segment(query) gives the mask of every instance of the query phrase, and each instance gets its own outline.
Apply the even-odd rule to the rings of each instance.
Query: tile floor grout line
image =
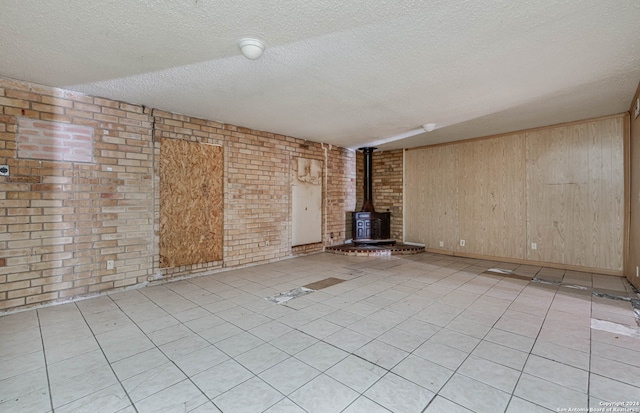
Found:
[[[371,406],[379,405],[385,408],[389,404],[377,396],[375,397],[386,405],[381,405],[379,402],[364,395],[370,388],[380,382],[385,377],[392,378],[389,375],[390,372],[403,379],[403,381],[390,380],[383,387],[390,385],[399,386],[398,389],[411,389],[414,384],[421,388],[425,388],[417,383],[414,380],[428,384],[422,377],[409,374],[414,380],[411,380],[403,376],[401,369],[397,373],[391,370],[411,355],[415,355],[418,348],[428,342],[437,334],[445,331],[464,335],[480,340],[469,350],[467,344],[460,348],[465,348],[464,353],[456,353],[456,358],[464,354],[464,359],[453,369],[450,377],[433,393],[434,395],[422,409],[423,412],[436,407],[434,404],[437,397],[440,401],[437,403],[440,406],[452,403],[451,406],[454,405],[468,408],[439,394],[440,392],[448,383],[453,384],[451,381],[454,375],[459,374],[466,378],[469,377],[487,386],[500,390],[496,385],[507,388],[495,380],[483,380],[484,374],[476,375],[478,379],[473,378],[474,373],[466,369],[464,371],[471,376],[461,373],[462,367],[472,356],[492,362],[492,358],[500,359],[500,345],[505,345],[504,341],[511,343],[508,336],[502,341],[499,334],[496,340],[491,341],[486,340],[491,331],[510,333],[514,335],[513,339],[516,340],[513,344],[506,347],[514,348],[520,341],[514,336],[518,335],[532,342],[531,348],[527,352],[522,351],[522,354],[514,354],[515,359],[505,365],[497,360],[495,363],[514,369],[518,374],[509,374],[510,380],[514,380],[513,389],[506,399],[505,410],[531,403],[530,407],[538,406],[546,410],[546,408],[538,403],[544,403],[544,401],[535,397],[535,395],[527,393],[520,401],[515,394],[519,384],[522,383],[523,386],[529,382],[523,379],[527,362],[532,361],[532,355],[558,364],[557,367],[565,366],[574,367],[573,358],[562,357],[565,353],[562,351],[558,355],[554,349],[556,347],[546,346],[533,350],[537,343],[544,344],[563,343],[555,345],[570,350],[571,340],[566,341],[559,335],[554,332],[556,328],[561,333],[565,327],[557,322],[563,320],[563,312],[577,315],[569,319],[578,324],[575,329],[571,328],[570,333],[578,337],[588,336],[582,327],[583,309],[589,305],[589,317],[592,318],[596,308],[594,306],[598,302],[597,311],[613,311],[617,306],[607,305],[600,307],[600,299],[573,291],[567,291],[558,287],[550,288],[545,285],[543,289],[533,287],[530,281],[522,287],[507,282],[500,284],[500,280],[492,284],[488,288],[486,284],[490,283],[481,281],[473,282],[481,278],[481,273],[476,272],[489,264],[482,261],[453,260],[451,262],[447,260],[434,261],[434,258],[420,260],[404,260],[404,257],[401,257],[401,261],[410,265],[402,268],[403,263],[389,267],[388,260],[379,260],[375,262],[378,264],[369,263],[367,268],[362,267],[363,270],[357,278],[362,278],[362,281],[353,283],[358,285],[351,289],[341,287],[338,292],[329,296],[317,297],[322,299],[300,308],[291,308],[290,314],[299,314],[316,315],[312,320],[307,320],[300,324],[299,320],[307,319],[307,317],[292,318],[286,322],[279,321],[285,314],[279,311],[270,312],[268,319],[264,319],[264,323],[277,322],[287,327],[289,330],[312,338],[315,346],[316,342],[344,351],[338,345],[341,345],[336,339],[331,340],[338,344],[334,345],[327,341],[330,335],[319,340],[315,336],[322,337],[326,331],[332,330],[333,326],[322,325],[310,325],[307,329],[303,326],[322,320],[335,324],[340,328],[337,331],[344,331],[346,335],[343,336],[335,336],[339,338],[349,339],[349,344],[345,346],[350,349],[353,347],[353,344],[358,344],[365,338],[354,335],[352,341],[350,332],[362,334],[353,329],[358,322],[350,322],[357,317],[359,321],[368,319],[384,325],[385,332],[378,334],[380,327],[374,324],[367,324],[361,327],[357,327],[360,331],[366,331],[367,344],[376,340],[387,345],[390,352],[393,349],[408,353],[389,370],[375,363],[371,363],[381,369],[376,372],[376,375],[382,373],[383,375],[376,378],[375,375],[365,374],[362,378],[366,384],[371,378],[376,380],[361,392],[331,376],[327,372],[344,361],[344,358],[332,364],[331,366],[319,372],[319,377],[336,381],[335,386],[338,386],[338,382],[342,388],[347,388],[356,393],[352,393],[356,397],[344,408],[342,404],[339,404],[341,407],[332,411],[348,410],[357,400],[362,399],[357,406],[371,405]],[[175,333],[184,333],[193,338],[194,340],[200,341],[197,337],[205,341],[199,344],[207,344],[206,348],[217,349],[216,344],[206,339],[201,334],[207,335],[198,326],[208,326],[209,322],[216,323],[223,320],[230,327],[239,328],[239,333],[249,333],[250,337],[256,336],[260,343],[266,343],[279,349],[281,348],[271,343],[275,338],[268,338],[280,331],[280,327],[273,325],[275,329],[263,329],[254,334],[249,327],[260,318],[249,318],[244,321],[239,317],[245,317],[245,315],[260,314],[263,308],[260,303],[254,302],[255,297],[261,298],[259,291],[261,291],[260,286],[255,284],[255,274],[244,274],[236,280],[229,275],[229,278],[225,280],[235,284],[243,284],[237,288],[229,284],[221,284],[220,287],[229,294],[218,295],[215,282],[205,283],[209,288],[205,288],[195,283],[195,279],[187,279],[184,285],[173,284],[171,287],[168,285],[158,286],[161,289],[154,292],[139,292],[141,298],[144,297],[144,301],[159,307],[156,308],[164,314],[170,316],[166,318],[177,322],[175,327],[180,329],[175,331],[169,330],[160,334],[162,337],[150,331],[148,334],[141,331],[151,345],[160,351],[164,358],[172,362],[175,368],[188,378],[200,393],[205,395],[206,401],[193,409],[199,409],[206,406],[217,406],[167,354],[177,354],[179,357],[174,358],[179,361],[182,353],[180,350],[182,347],[175,345],[173,347],[176,353],[172,352],[166,353],[148,337],[155,337],[158,342],[164,345],[162,342],[163,336],[172,340],[170,343],[180,339],[173,340]],[[259,384],[259,388],[265,389],[272,397],[276,395],[284,396],[270,406],[265,407],[266,399],[261,405],[260,412],[282,403],[282,406],[297,406],[304,410],[302,406],[307,406],[307,409],[312,405],[307,405],[302,398],[297,399],[303,404],[299,404],[273,387],[267,380],[278,383],[270,379],[266,375],[264,381],[259,375],[263,373],[252,373],[261,369],[253,368],[249,370],[251,383],[245,381],[220,394],[226,394],[244,384],[244,387],[233,392],[233,394],[228,394],[224,400],[223,406],[240,401],[237,398],[245,389],[254,388],[254,384],[263,383],[267,385]],[[583,363],[581,355],[577,369],[584,370],[584,364],[589,364],[587,369],[589,379],[587,384],[587,399],[588,406],[592,403],[589,399],[592,388],[591,377],[602,377],[591,371],[594,357],[594,331],[591,328],[588,335],[589,338],[589,363]],[[125,308],[129,308],[129,303],[137,304],[137,300],[122,302],[122,307],[112,298],[119,310],[124,315],[135,325],[137,330],[142,330],[141,326],[144,326],[149,331],[161,325],[158,323],[147,325],[144,322],[136,323],[132,317],[143,319],[137,315],[145,316],[145,312],[134,311],[130,309],[128,313]],[[225,309],[216,311],[225,306],[212,306],[210,311],[204,307],[206,304],[200,305],[198,301],[202,302],[216,297],[233,305],[237,312],[229,312],[224,316],[235,321],[227,321],[226,318],[217,319],[212,317],[209,319],[210,315],[218,317],[217,314],[227,310]],[[302,276],[296,278],[295,274],[282,273],[287,276],[278,276],[277,282],[284,285],[292,279],[311,280],[318,263],[311,263],[314,269],[312,272],[310,265]],[[86,315],[80,310],[86,324],[88,324],[87,320],[94,320],[95,329],[90,330],[93,336],[92,338],[97,341],[97,337],[94,332],[104,327],[96,322],[106,318],[106,317],[99,317],[94,320],[91,311],[99,308],[92,306],[85,308]],[[424,333],[418,337],[408,337],[405,339],[399,340],[393,339],[393,334],[387,336],[384,335],[396,329],[396,334],[402,335],[403,332],[411,332],[412,330],[406,327],[425,328]],[[348,301],[350,306],[358,303],[372,307],[359,307],[353,309],[366,314],[369,310],[375,310],[364,317],[355,313],[345,312],[342,318],[339,313],[332,317],[331,314],[345,310],[341,304]],[[555,388],[565,388],[567,384],[571,385],[573,378],[568,381],[555,376],[550,376],[555,382],[544,379],[542,377],[547,375],[543,372],[542,376],[534,376],[542,381]],[[430,315],[429,313],[424,313],[423,319],[413,318],[430,307],[439,304],[447,304],[448,306],[458,307],[462,305],[465,307],[458,313],[455,308],[450,308],[443,305],[439,308],[443,313]],[[441,342],[450,344],[440,344],[455,349],[459,346],[455,344],[462,340],[461,344],[465,344],[467,341],[461,336],[457,337],[452,334],[442,336]],[[408,320],[417,320],[427,324],[429,319],[445,325],[442,327],[433,323],[434,328],[437,328],[428,338],[424,338],[432,329],[424,324],[411,323],[405,325],[403,329],[397,327]],[[50,314],[38,313],[40,336],[44,352],[43,329],[49,331],[48,325],[44,326],[40,324],[40,314],[46,322],[48,318],[44,316],[54,315],[58,317],[57,313]],[[372,362],[354,353],[356,352],[366,344],[364,344],[352,351],[346,350],[346,358],[352,355],[368,363]],[[624,383],[624,375],[615,374],[608,378],[608,376],[603,376],[614,383]],[[286,354],[285,360],[297,360],[306,365],[307,364],[296,357],[296,354],[303,352],[305,349],[297,350],[296,354],[290,354],[289,351],[285,351]],[[535,303],[540,300],[544,305],[548,297],[551,297],[540,320],[540,311],[537,310],[538,304]],[[49,402],[53,410],[52,384],[47,371],[47,382],[49,387]],[[304,382],[288,394],[292,394],[315,380],[315,377],[307,380],[305,375]],[[414,282],[412,286],[406,286],[406,288],[415,290],[412,292],[404,288],[398,288],[410,283],[412,281],[423,277],[423,286]],[[530,328],[525,326],[531,324],[534,328],[536,324],[540,323],[535,338],[528,338],[532,332]],[[495,344],[492,348],[488,347],[477,354],[473,354],[482,343]],[[343,377],[344,372],[354,373],[348,368],[351,364],[348,363],[339,369],[343,372],[335,377]],[[248,370],[243,364],[236,360],[240,356],[230,357],[226,352],[220,350],[220,355],[224,354],[229,359],[241,364],[244,369]],[[484,321],[491,322],[493,317],[497,316],[497,310],[501,311],[497,319],[496,318],[486,332],[481,331],[489,325],[484,325]],[[182,304],[188,307],[187,302],[194,305],[192,313],[185,313],[182,317],[181,313],[190,309],[184,310]],[[509,323],[495,327],[506,314],[509,313]],[[200,323],[186,325],[190,320],[189,317],[198,316],[194,320],[204,317]],[[483,321],[483,329],[473,328],[474,319]],[[413,302],[419,304],[421,302],[429,304],[424,308],[420,305],[412,306],[412,298],[419,301]],[[138,409],[132,401],[128,392],[124,389],[131,403],[131,411]],[[508,364],[518,366],[520,359],[524,359],[524,363],[521,368],[506,366]],[[103,356],[106,359],[105,350],[110,352],[111,348],[100,346]],[[597,390],[604,386],[597,381],[592,384]],[[336,267],[334,272],[342,274],[344,266]],[[423,271],[413,270],[428,264],[428,269]],[[384,347],[374,347],[376,355],[379,351],[386,350]],[[460,399],[463,403],[475,406],[470,400]],[[476,296],[471,304],[468,304],[464,300]],[[498,358],[484,351],[488,349],[496,353]],[[334,304],[338,307],[324,303],[335,298]],[[360,287],[365,294],[364,297],[356,293]],[[420,295],[419,290],[428,293],[431,291],[433,294]],[[391,338],[392,339],[388,342],[381,339],[382,336]],[[324,305],[325,307],[317,307],[318,313],[312,307],[317,305]],[[355,382],[347,380],[359,388],[363,387]],[[299,395],[304,397],[307,389],[298,393]],[[470,318],[465,324],[465,311]],[[212,340],[217,340],[218,335],[210,335]],[[478,367],[477,363],[469,364],[469,367]],[[460,273],[469,272],[467,276],[459,276]],[[564,399],[571,399],[568,396],[558,401],[559,405]],[[574,304],[574,298],[579,299],[580,303]],[[236,327],[236,321],[245,328]],[[112,363],[109,362],[112,372],[115,374]],[[300,329],[311,331],[313,335],[309,334]],[[215,357],[211,358],[210,363],[217,361]],[[487,313],[486,317],[475,312]],[[544,294],[539,297],[536,291],[539,291]],[[601,280],[599,285],[608,285]],[[538,400],[537,402],[531,402],[529,398]],[[402,354],[393,352],[394,357]],[[99,312],[105,311],[102,310],[102,303],[100,305]],[[414,343],[422,342],[416,348]],[[275,274],[268,269],[267,274]],[[284,360],[271,367],[272,368],[285,361]],[[188,371],[188,366],[180,362]],[[409,269],[410,272],[405,274],[404,270]],[[301,380],[294,381],[296,386]],[[76,304],[76,308],[85,307]],[[191,345],[187,351],[191,354]],[[403,350],[415,347],[411,351]],[[254,356],[262,354],[258,352],[253,354]],[[165,301],[165,306],[158,304]],[[519,331],[520,333],[511,332],[511,330]],[[273,391],[266,390],[267,388],[273,388]],[[440,264],[433,265],[434,262],[440,262]],[[550,326],[544,330],[545,324]],[[278,342],[285,344],[287,340]],[[123,386],[122,382],[118,379],[119,384]],[[175,297],[175,302],[169,299]],[[345,321],[351,323],[345,326]],[[608,345],[615,347],[616,343]],[[161,293],[166,290],[167,295]],[[135,333],[135,330],[131,329],[131,333]],[[545,333],[554,333],[549,336]],[[313,361],[315,356],[308,360]],[[55,379],[56,373],[51,376]],[[373,333],[375,335],[372,338],[370,334]],[[249,360],[247,358],[242,358],[245,361]],[[51,373],[55,373],[54,369],[51,370]],[[353,266],[353,262],[347,264]],[[447,284],[447,278],[451,278]],[[402,304],[406,298],[408,301]],[[390,308],[392,306],[396,307],[392,310]],[[145,307],[139,307],[144,311]],[[256,334],[260,334],[261,337],[257,337]],[[232,349],[228,345],[225,348]],[[586,346],[580,346],[576,348],[582,348]],[[252,379],[258,378],[258,382]],[[577,388],[583,388],[581,384]],[[158,391],[154,395],[165,390]],[[190,286],[198,287],[191,289]],[[357,299],[355,301],[348,297]],[[105,326],[110,328],[111,324]],[[545,340],[539,338],[544,336]],[[578,378],[581,376],[576,372]],[[469,279],[466,279],[469,276],[473,277]],[[328,313],[325,311],[334,310]],[[524,323],[518,320],[525,320]],[[555,359],[560,356],[557,362]],[[417,312],[415,308],[420,308]],[[248,364],[248,366],[253,366],[253,364]],[[186,381],[183,386],[187,386]],[[469,407],[469,409],[474,410],[474,408]],[[438,355],[434,354],[435,359]],[[490,305],[495,302],[496,305]],[[51,357],[54,353],[48,355]],[[623,355],[623,353],[614,354]],[[450,295],[449,299],[445,298]],[[319,353],[317,350],[314,354]],[[46,358],[45,358],[45,366],[46,366]],[[461,320],[457,323],[456,320]],[[362,353],[362,354],[369,354],[369,353]]]
[[[492,324],[490,329],[483,336],[470,352],[469,352],[465,358],[458,366],[454,371],[453,369],[453,374],[445,381],[435,393],[434,396],[425,407],[423,410],[423,413],[429,407],[435,398],[439,396],[444,398],[456,404],[460,405],[460,404],[448,399],[445,397],[440,395],[440,391],[447,385],[455,375],[463,364],[464,364],[466,360],[468,360],[473,352],[484,340],[484,339],[494,327],[498,322],[500,319],[508,309],[509,307],[506,307],[502,312],[500,318],[499,318]],[[439,332],[445,329],[446,325],[442,326],[439,331],[433,334],[430,338],[434,336]],[[463,311],[451,320],[447,325],[464,312],[465,311]],[[476,278],[482,274],[477,274],[477,276],[467,281],[468,282]],[[517,299],[517,295],[511,302],[510,306],[514,303],[513,302]],[[481,295],[473,301],[476,302],[483,294],[481,294]],[[519,296],[524,290],[524,288],[523,288],[518,295]],[[505,407],[505,411],[508,406],[509,402],[508,401],[506,406]],[[448,346],[446,347],[454,348],[446,344],[442,344]],[[459,373],[466,377],[467,377],[469,376],[467,376],[462,373]],[[451,291],[453,291],[457,290],[460,286],[453,290]],[[456,273],[449,275],[450,276],[454,275]],[[428,339],[424,342],[426,343],[429,339]],[[469,377],[473,380],[476,380],[470,377]],[[419,358],[420,356],[415,355]],[[488,385],[492,388],[493,386]],[[467,283],[465,283],[461,285],[461,286],[465,284]],[[467,308],[471,307],[469,305]],[[466,409],[466,407],[462,406],[463,407]],[[503,279],[505,278],[504,276]],[[450,330],[453,331],[455,330]],[[515,391],[515,386],[514,389]]]
[[[324,375],[346,386],[357,393],[358,393],[358,396],[341,411],[345,410],[354,403],[361,397],[365,397],[364,393],[385,377],[387,374],[391,373],[391,370],[381,366],[366,359],[356,354],[357,349],[351,352],[346,351],[324,340],[327,337],[318,340],[318,342],[321,342],[335,348],[340,351],[344,351],[348,354],[345,358],[338,361],[324,370],[320,372],[320,375]],[[331,376],[327,374],[327,371],[346,359],[350,355],[372,364],[384,370],[385,370],[385,374],[381,376],[363,391],[361,392],[355,389],[350,386],[335,379]],[[377,293],[369,295],[353,303],[359,303],[367,299],[375,296],[381,292],[389,290],[393,288],[398,285],[393,286],[388,288]],[[363,347],[369,343],[375,340],[384,334],[383,333],[371,339],[368,343],[361,346],[358,349]],[[294,328],[294,330],[309,336],[318,339],[297,328]],[[349,328],[350,325],[355,324],[355,322],[347,326],[341,326],[340,324],[341,329],[348,329],[351,331],[355,331]],[[313,378],[302,385],[298,387],[298,389],[303,387],[310,382],[316,378]],[[362,274],[350,280],[344,280],[349,281],[362,277],[366,274]],[[292,355],[291,357],[293,357],[305,364],[306,364],[313,368],[313,367],[301,360]],[[373,314],[386,308],[387,307],[380,308],[376,307],[377,309]],[[314,320],[321,320],[325,316],[321,316]],[[342,310],[337,308],[331,313]],[[372,401],[373,402],[381,406],[378,402]],[[400,300],[396,300],[391,303],[395,303]],[[409,354],[402,359],[404,360]],[[402,360],[395,364],[399,364]],[[364,319],[369,316],[361,318]],[[305,350],[303,348],[300,352]],[[397,347],[390,345],[395,348]]]
[[[232,360],[239,364],[253,375],[253,377],[249,378],[225,391],[216,397],[218,397],[230,391],[252,379],[257,378],[263,382],[268,385],[276,391],[284,396],[283,398],[288,398],[288,396],[283,394],[278,390],[276,389],[270,384],[263,380],[256,374],[252,371],[248,369],[243,365],[236,361],[236,357],[241,355],[252,350],[252,349],[246,351],[234,357],[227,353],[223,350],[219,348],[213,343],[203,337],[199,333],[195,331],[191,328],[187,326],[183,322],[178,319],[171,313],[166,313],[175,319],[179,324],[184,326],[197,336],[201,338],[221,352],[231,360]],[[184,374],[187,378],[207,399],[210,402],[219,410],[222,411],[211,398],[209,398],[205,392],[193,381],[192,377],[188,374],[172,359],[148,336],[146,332],[141,329],[138,325],[123,309],[118,306],[121,310],[140,330],[150,341],[154,346],[157,349],[179,370]],[[201,308],[208,312],[212,315],[216,315],[202,306],[194,302],[180,293],[173,290],[170,290],[177,295],[194,304],[196,307]],[[231,321],[225,320],[225,322],[230,323],[244,332],[252,335],[267,344],[269,343],[258,337],[254,335],[248,330],[246,330],[232,323]],[[145,295],[149,301],[150,301],[162,308],[162,307],[151,298]],[[253,312],[253,310],[243,307],[237,303],[237,305],[249,311]],[[155,394],[161,391],[166,390],[166,388],[154,393]],[[172,341],[164,344],[167,344],[180,339],[177,339]],[[222,362],[215,365],[218,365],[224,363],[224,361]],[[148,398],[154,394],[147,396]],[[257,299],[261,297],[256,296]],[[243,333],[239,333],[235,335],[242,334]],[[240,289],[236,287],[232,288]],[[277,403],[283,399],[280,399]],[[224,301],[225,299],[221,297]],[[203,405],[207,403],[205,402]]]
[[[397,375],[396,373],[392,372],[393,367],[394,368],[404,360],[411,355],[414,355],[415,349],[413,351],[409,352],[408,353],[402,360],[398,361],[391,369],[387,369],[374,363],[371,364],[373,364],[387,371],[386,372],[386,373],[370,386],[367,389],[367,390],[375,385],[375,383],[379,382],[382,378],[391,373]],[[462,364],[470,357],[473,350],[471,350],[465,358],[460,364],[449,378],[440,388],[441,389],[445,386],[448,381],[454,376]],[[465,282],[441,297],[442,298],[446,297],[449,294],[455,291],[459,288],[464,285],[481,275],[483,273],[479,273],[474,275],[474,277],[470,279]],[[457,271],[450,274],[446,276],[439,280],[440,281],[452,276],[463,270],[472,266],[473,265],[469,265],[467,266],[462,268]],[[433,401],[439,394],[439,390],[435,392],[434,391],[434,396],[424,408],[423,411],[425,411]],[[437,334],[441,331],[445,329],[446,329],[446,325],[444,326],[438,326],[439,328],[440,329],[429,338],[424,341],[421,345],[422,345],[428,341],[429,341],[429,339]],[[484,334],[483,338],[480,338],[480,340],[476,346],[474,346],[474,350],[483,340],[485,336],[486,337],[490,330]],[[424,387],[417,383],[416,383],[411,380],[405,378],[405,381],[406,380],[420,387],[424,388]],[[368,362],[371,362],[359,356],[354,353],[351,354],[353,355],[364,360]],[[464,312],[464,310],[459,314],[455,316],[449,323],[454,320],[460,315]],[[473,302],[476,302],[482,295],[483,294],[479,294]],[[403,351],[405,350],[399,349],[391,344],[388,344],[391,346],[399,350]],[[376,339],[384,334],[384,333],[379,335],[375,338],[371,340],[376,340]],[[499,321],[497,320],[496,320],[491,327],[493,328],[493,326]],[[452,331],[457,333],[457,331],[448,329],[446,330]],[[431,304],[432,305],[436,303],[440,301],[438,300]],[[503,311],[502,315],[503,313],[507,311],[508,307]],[[466,307],[466,308],[470,307],[473,303]],[[451,346],[444,344],[442,344],[448,346],[446,347],[451,347]],[[425,310],[430,306],[428,306],[423,310]],[[379,310],[379,311],[386,308],[386,307],[383,308]],[[411,315],[408,319],[413,317]],[[400,300],[396,300],[394,303],[398,301]],[[427,389],[425,390],[429,391],[431,390]],[[393,288],[394,287],[390,287],[389,289]],[[521,291],[525,290],[523,288]],[[419,356],[415,355],[417,356],[415,357],[421,357]],[[362,394],[364,397],[364,392]],[[511,302],[515,301],[515,299]],[[387,289],[388,290],[383,290],[385,291],[389,290]],[[364,347],[364,344],[363,346],[360,347]]]
[[[90,324],[86,318],[84,313],[80,307],[76,303],[75,306],[82,317],[87,326],[90,330],[94,339],[96,342],[103,356],[114,376],[115,377],[130,403],[136,413],[138,413],[138,410],[122,382],[116,373],[111,363],[105,353],[103,348]],[[116,305],[117,307],[117,303],[110,297],[109,297]],[[118,305],[119,310],[124,313],[120,308]]]
[[[45,372],[47,380],[48,389],[49,395],[49,399],[52,413],[55,413],[54,405],[53,400],[53,394],[51,386],[51,382],[47,360],[45,343],[44,342],[44,338],[42,330],[42,324],[40,318],[40,313],[36,308],[36,315],[38,320],[38,324],[41,342],[45,368]]]
[[[187,380],[188,380],[200,391],[203,396],[219,410],[222,411],[213,401],[213,400],[209,398],[203,390],[195,383],[190,375],[183,371],[183,369],[175,363],[175,361],[168,356],[148,335],[145,331],[141,329],[139,325],[131,317],[116,301],[113,302],[117,305],[120,310],[140,331],[153,345],[156,349],[162,353],[167,359],[170,362],[183,374],[184,374]],[[133,402],[129,393],[124,387],[114,370],[114,374],[120,383],[132,404],[137,413],[138,412],[137,408]],[[178,383],[174,383],[165,388],[161,389],[154,393],[148,395],[139,401],[141,401],[169,388]],[[185,325],[172,314],[167,312],[167,313],[170,316],[176,320],[181,325]],[[151,298],[145,295],[146,298],[150,301],[162,308],[159,304],[158,304]],[[190,328],[185,326],[187,328],[199,337],[204,339],[204,338]],[[195,408],[201,407],[208,402],[206,402],[200,405]],[[188,300],[197,306],[203,308],[190,300]],[[167,344],[180,339],[177,339],[165,344]],[[177,293],[183,298],[188,299]],[[167,311],[163,307],[163,311]],[[205,341],[210,342],[206,338]],[[180,380],[179,383],[185,380]],[[215,346],[212,342],[210,344]],[[229,356],[226,353],[224,354]],[[111,366],[111,363],[108,364]],[[147,351],[149,350],[144,350]],[[141,353],[136,353],[139,354]],[[136,355],[131,355],[134,356]],[[113,371],[113,367],[112,368]]]
[[[555,289],[553,296],[545,313],[542,324],[541,324],[537,334],[531,347],[528,353],[524,363],[520,371],[512,392],[505,408],[505,412],[506,411],[514,398],[517,387],[524,373],[525,368],[534,349],[535,345],[538,341],[541,332],[550,310],[556,298],[557,294],[560,289],[559,284]],[[530,280],[527,285],[523,288],[514,301],[519,297],[526,288],[533,283]],[[533,401],[527,400],[529,402],[544,408],[546,409],[546,407],[540,405]],[[544,379],[542,380],[549,381]],[[564,273],[563,276],[564,279]]]

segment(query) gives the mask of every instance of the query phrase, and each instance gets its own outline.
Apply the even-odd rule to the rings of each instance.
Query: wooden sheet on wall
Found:
[[[623,229],[624,219],[623,118],[619,117],[530,132],[527,137],[527,199],[528,243],[537,242],[537,250],[529,249],[527,258],[532,260],[561,263],[614,270],[622,270]]]
[[[463,239],[467,242],[464,247],[456,246],[458,250],[462,252],[496,257],[525,258],[526,217],[525,194],[525,134],[516,134],[507,136],[458,144],[459,152],[458,175],[457,187],[464,189],[458,193],[458,205],[459,239]]]
[[[159,175],[160,179],[160,234],[159,238],[160,258],[160,267],[165,268],[222,260],[223,220],[223,148],[219,146],[171,139],[161,139]]]
[[[449,145],[413,149],[405,152],[405,241],[425,243],[429,249],[444,249],[454,253],[490,257],[500,257],[537,262],[559,264],[614,273],[621,272],[624,237],[624,117],[615,117],[584,121]],[[465,239],[465,247],[459,244]]]
[[[453,249],[458,239],[458,204],[457,188],[458,146],[454,145],[447,145],[413,150],[405,152],[405,203],[404,208],[406,224],[405,229],[405,240],[411,242],[424,243],[428,249]]]

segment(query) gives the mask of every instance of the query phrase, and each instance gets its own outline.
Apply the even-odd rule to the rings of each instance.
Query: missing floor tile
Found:
[[[593,294],[593,296],[598,297],[616,300],[622,301],[626,301],[631,302],[633,307],[633,302],[632,304],[633,299],[629,297],[621,296],[619,292],[606,290],[598,290],[598,291],[594,289]]]
[[[631,285],[631,291],[624,291],[610,290],[599,288],[593,288],[572,284],[565,284],[560,281],[542,279],[542,278],[535,277],[530,281],[537,283],[557,285],[562,288],[567,288],[579,290],[589,290],[592,296],[602,298],[629,302],[632,308],[635,318],[636,323],[640,328],[640,295],[635,288]],[[602,320],[595,320],[597,326],[605,326],[601,328],[593,327],[594,324],[592,319],[592,328],[608,331],[606,328],[606,324],[601,323],[610,323]],[[630,328],[635,329],[635,327]]]
[[[305,285],[303,288],[306,288],[314,290],[318,290],[326,288],[343,282],[347,280],[345,280],[331,277]]]
[[[622,324],[612,322],[604,320],[595,319],[591,318],[591,328],[594,329],[604,331],[615,334],[622,335],[635,338],[640,338],[640,328],[636,327],[632,327]]]
[[[496,268],[489,268],[482,274],[491,275],[497,275],[512,278],[524,280],[531,281],[533,277],[531,276],[518,274],[511,270]]]
[[[264,298],[277,304],[283,304],[287,302],[292,299],[297,298],[311,293],[315,290],[309,288],[303,287],[297,287],[287,292],[283,292]]]
[[[346,281],[346,280],[331,277],[300,287],[298,287],[286,292],[283,292],[264,298],[270,301],[279,304],[283,304],[291,300],[311,293],[317,290],[323,289]]]

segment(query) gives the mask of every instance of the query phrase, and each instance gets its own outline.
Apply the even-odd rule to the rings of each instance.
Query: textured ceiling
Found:
[[[257,0],[154,0],[120,1],[52,0],[44,1],[0,0],[0,75],[238,125],[351,148],[375,144],[384,149],[426,145],[623,112],[628,109],[640,78],[640,1],[634,0],[603,1],[599,0],[512,1],[466,0],[397,1]],[[261,59],[252,62],[241,55],[236,42],[243,37],[258,37],[268,45]],[[436,123],[435,131],[421,134],[421,124]]]

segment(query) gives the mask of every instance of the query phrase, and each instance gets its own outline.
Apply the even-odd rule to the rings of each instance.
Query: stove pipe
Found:
[[[375,212],[373,204],[372,187],[372,152],[378,148],[372,147],[364,147],[358,149],[363,152],[364,156],[364,201],[360,212]]]

